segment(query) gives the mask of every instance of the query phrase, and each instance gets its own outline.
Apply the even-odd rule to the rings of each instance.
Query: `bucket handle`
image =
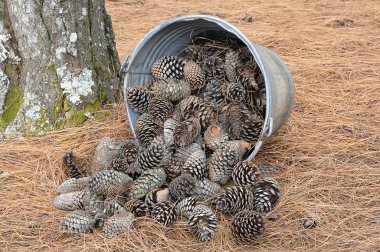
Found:
[[[121,65],[119,74],[122,76],[124,76],[127,72],[129,65],[130,54],[126,53],[125,57],[122,64]]]
[[[269,119],[269,123],[267,128],[265,129],[264,134],[265,138],[267,138],[272,135],[273,129],[273,117],[270,117]]]

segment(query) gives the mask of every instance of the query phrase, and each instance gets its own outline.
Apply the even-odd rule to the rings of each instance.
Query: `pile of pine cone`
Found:
[[[54,206],[63,210],[76,210],[61,221],[60,228],[67,233],[85,233],[93,231],[95,227],[100,227],[107,238],[129,231],[138,217],[149,216],[166,226],[172,226],[181,216],[187,219],[189,229],[196,238],[202,241],[214,239],[218,220],[214,211],[219,211],[232,216],[231,225],[232,236],[242,243],[256,241],[266,230],[266,214],[271,211],[279,200],[280,192],[278,183],[251,161],[243,160],[244,156],[255,144],[261,134],[265,109],[265,85],[261,73],[248,49],[230,41],[218,42],[201,40],[198,44],[189,45],[179,56],[166,56],[159,59],[151,67],[152,81],[143,86],[131,87],[127,89],[127,101],[130,107],[141,114],[135,124],[136,141],[131,139],[119,144],[110,139],[102,139],[96,150],[92,171],[87,176],[80,173],[75,163],[71,151],[65,154],[64,161],[70,172],[71,178],[63,182],[56,190],[61,194],[54,199]]]

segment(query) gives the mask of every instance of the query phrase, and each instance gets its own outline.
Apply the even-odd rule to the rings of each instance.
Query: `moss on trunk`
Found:
[[[5,99],[4,110],[3,114],[1,116],[0,125],[3,127],[15,119],[23,103],[24,94],[21,88],[19,88],[17,83],[12,83],[10,89],[7,94]]]

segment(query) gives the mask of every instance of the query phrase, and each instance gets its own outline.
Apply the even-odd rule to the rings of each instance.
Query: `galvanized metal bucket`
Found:
[[[178,54],[188,45],[192,42],[192,38],[199,34],[207,32],[219,32],[233,38],[237,38],[247,46],[255,59],[264,77],[266,88],[266,97],[267,103],[266,108],[265,119],[261,135],[254,148],[250,151],[246,157],[249,160],[253,159],[267,138],[269,137],[285,124],[292,110],[295,92],[293,79],[287,68],[276,53],[262,46],[252,43],[246,36],[230,23],[215,17],[206,15],[193,15],[191,16],[183,16],[169,20],[159,25],[146,34],[137,46],[129,60],[127,59],[126,73],[124,81],[124,96],[128,117],[133,134],[135,134],[134,124],[139,115],[130,108],[126,99],[126,89],[130,87],[143,85],[151,79],[150,68],[154,61],[163,56]]]

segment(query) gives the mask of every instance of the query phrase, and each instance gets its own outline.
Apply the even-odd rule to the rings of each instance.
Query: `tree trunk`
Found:
[[[80,124],[105,103],[114,102],[119,97],[120,85],[120,78],[119,73],[120,65],[115,45],[111,21],[105,9],[104,0],[77,0],[73,1],[59,0],[0,0],[0,126],[6,135],[18,132],[31,132],[39,134],[66,126]]]

